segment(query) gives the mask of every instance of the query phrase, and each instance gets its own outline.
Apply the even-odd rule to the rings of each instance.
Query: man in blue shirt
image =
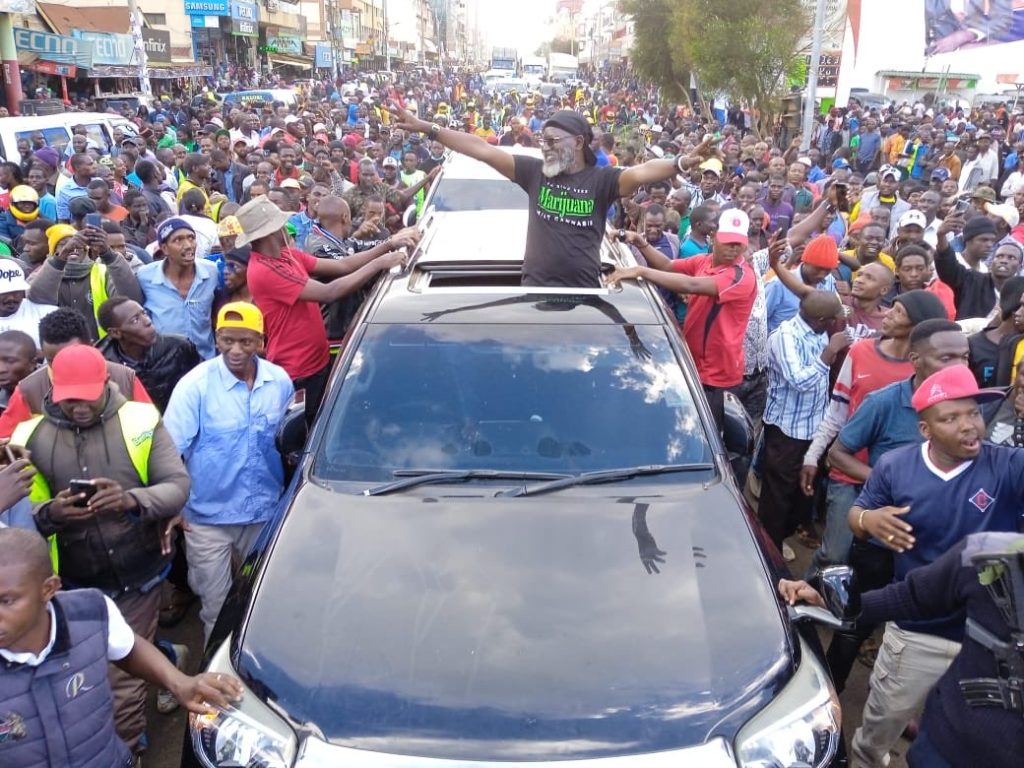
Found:
[[[200,617],[208,640],[232,581],[232,558],[245,556],[277,504],[284,487],[283,463],[274,443],[275,433],[295,389],[284,369],[260,357],[264,347],[264,316],[255,305],[245,302],[231,302],[222,307],[217,316],[217,346],[220,356],[201,364],[184,376],[174,391],[164,417],[165,424],[185,462],[193,483],[183,513],[189,525],[186,535],[190,585],[201,601]]]
[[[922,438],[919,427],[919,419],[910,399],[922,381],[942,369],[954,365],[963,365],[969,357],[969,347],[966,336],[955,322],[944,319],[932,319],[919,323],[912,332],[910,338],[910,360],[915,372],[913,377],[886,386],[868,395],[851,418],[842,428],[829,454],[832,467],[861,482],[867,480],[873,467],[889,451],[910,444],[919,444]],[[862,462],[856,455],[865,448],[868,452],[868,463]]]
[[[203,359],[209,359],[215,354],[211,318],[218,285],[218,266],[207,259],[196,259],[196,232],[190,223],[176,216],[162,222],[157,231],[157,240],[164,258],[141,267],[136,274],[144,299],[143,304],[159,333],[183,335],[194,343]]]
[[[768,339],[768,363],[769,385],[764,416],[764,446],[762,484],[758,514],[773,541],[781,549],[783,540],[810,518],[812,499],[800,491],[799,479],[803,457],[827,409],[829,390],[829,368],[839,350],[825,334],[843,310],[837,294],[814,290],[800,300],[799,313],[782,324]]]
[[[882,138],[873,119],[867,119],[863,124],[856,156],[857,164],[857,171],[865,175],[876,169],[881,154],[882,146]]]
[[[828,235],[819,235],[808,244],[803,252],[797,273],[804,284],[824,291],[836,292],[835,281],[831,273],[839,264],[838,249],[834,240]],[[785,321],[797,315],[801,298],[776,278],[766,284],[765,296],[768,329],[769,335]]]
[[[88,197],[88,184],[93,180],[95,169],[95,163],[91,155],[84,153],[71,155],[70,163],[73,174],[70,180],[61,187],[57,195],[57,217],[60,222],[70,222],[71,218],[69,210],[69,202],[76,197]]]
[[[1000,390],[981,390],[967,365],[951,365],[925,379],[913,394],[912,405],[919,416],[924,444],[903,446],[884,455],[875,466],[848,518],[855,535],[895,552],[893,567],[895,580],[903,580],[910,571],[933,562],[969,534],[987,531],[1015,532],[1022,530],[1024,502],[1024,450],[984,443],[985,424],[978,404],[1003,398]],[[865,705],[862,725],[852,739],[851,763],[855,767],[884,765],[907,723],[919,713],[929,691],[959,652],[963,629],[962,615],[938,620],[889,622],[871,678],[871,690]]]

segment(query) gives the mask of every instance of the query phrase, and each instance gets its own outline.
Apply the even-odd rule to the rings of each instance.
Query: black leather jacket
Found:
[[[143,383],[154,404],[162,414],[165,411],[174,387],[183,376],[203,360],[200,356],[193,342],[182,336],[171,334],[158,334],[155,344],[148,349],[142,360],[130,360],[124,356],[117,342],[108,335],[96,345],[108,361],[117,362],[134,370],[138,379]]]

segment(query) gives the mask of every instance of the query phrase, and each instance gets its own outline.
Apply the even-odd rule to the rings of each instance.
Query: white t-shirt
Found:
[[[135,635],[112,600],[104,595],[108,618],[107,657],[109,661],[118,661],[125,658],[133,650]],[[12,663],[22,664],[36,668],[45,661],[54,646],[56,635],[56,617],[52,601],[47,606],[50,616],[50,635],[47,645],[38,655],[29,653],[14,653],[0,648],[0,656]]]
[[[5,317],[0,317],[0,333],[12,330],[22,331],[32,337],[38,350],[40,346],[39,331],[39,323],[41,319],[57,309],[56,305],[37,304],[25,298],[21,303],[17,311],[12,315]]]

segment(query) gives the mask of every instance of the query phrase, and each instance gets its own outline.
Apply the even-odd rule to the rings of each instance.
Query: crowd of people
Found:
[[[806,582],[783,582],[786,599],[814,601],[816,577],[828,566],[850,564],[870,590],[895,583],[934,590],[963,575],[919,577],[960,551],[971,534],[1020,532],[1024,502],[1024,118],[1004,108],[970,113],[915,104],[876,111],[852,102],[821,117],[811,137],[758,136],[740,108],[729,108],[724,124],[660,98],[626,69],[542,92],[488,92],[480,78],[438,70],[378,84],[330,82],[301,90],[295,105],[166,99],[138,112],[102,147],[80,126],[67,147],[50,147],[40,133],[18,141],[19,157],[0,165],[0,436],[7,441],[0,485],[0,598],[1,716],[3,765],[44,765],[54,742],[95,753],[94,765],[128,765],[146,749],[145,682],[158,684],[160,712],[225,704],[241,690],[228,676],[184,676],[189,649],[157,640],[158,627],[174,626],[197,599],[207,638],[227,595],[235,566],[276,510],[286,476],[273,436],[298,390],[311,423],[324,396],[335,342],[343,338],[377,276],[405,262],[419,238],[406,213],[423,211],[425,193],[452,150],[487,162],[530,195],[523,285],[594,288],[640,278],[658,286],[688,344],[715,423],[724,426],[726,399],[739,399],[761,436],[745,489],[774,545],[791,561],[798,545],[814,550]],[[832,640],[827,659],[840,691],[858,657],[872,659],[869,637],[887,619],[861,727],[852,738],[852,766],[884,766],[905,728],[915,733],[913,765],[1010,765],[1024,746],[1020,658],[1009,677],[988,671],[999,696],[958,698],[953,659],[978,652],[958,602],[917,593],[887,598]],[[109,660],[119,668],[98,694],[55,697],[51,713],[35,704],[43,674],[72,665],[89,681]],[[604,275],[597,254],[603,237],[628,246],[637,265]],[[1024,636],[986,609],[978,620],[1001,641]],[[502,150],[515,145],[540,149],[539,156]]]

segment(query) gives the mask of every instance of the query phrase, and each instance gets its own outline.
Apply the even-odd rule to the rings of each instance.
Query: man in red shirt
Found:
[[[296,390],[305,390],[305,407],[307,423],[311,423],[323,397],[330,368],[329,348],[320,305],[336,301],[357,290],[381,272],[405,263],[406,255],[400,250],[392,250],[355,269],[357,261],[320,259],[292,247],[284,228],[291,214],[280,210],[262,194],[243,206],[235,214],[244,232],[236,239],[236,248],[249,243],[252,248],[247,274],[247,283],[254,302],[263,313],[268,341],[266,358],[288,371]],[[396,249],[411,245],[411,241],[395,238],[391,244]],[[322,278],[330,281],[324,283],[312,278]]]
[[[729,209],[721,213],[712,252],[683,259],[669,259],[655,249],[638,246],[650,266],[617,270],[606,279],[609,285],[624,279],[642,277],[675,293],[690,295],[683,330],[683,336],[695,360],[698,373],[717,425],[721,431],[724,420],[724,392],[742,382],[744,369],[743,341],[756,293],[756,279],[750,265],[744,258],[748,243],[749,217],[741,209]]]

